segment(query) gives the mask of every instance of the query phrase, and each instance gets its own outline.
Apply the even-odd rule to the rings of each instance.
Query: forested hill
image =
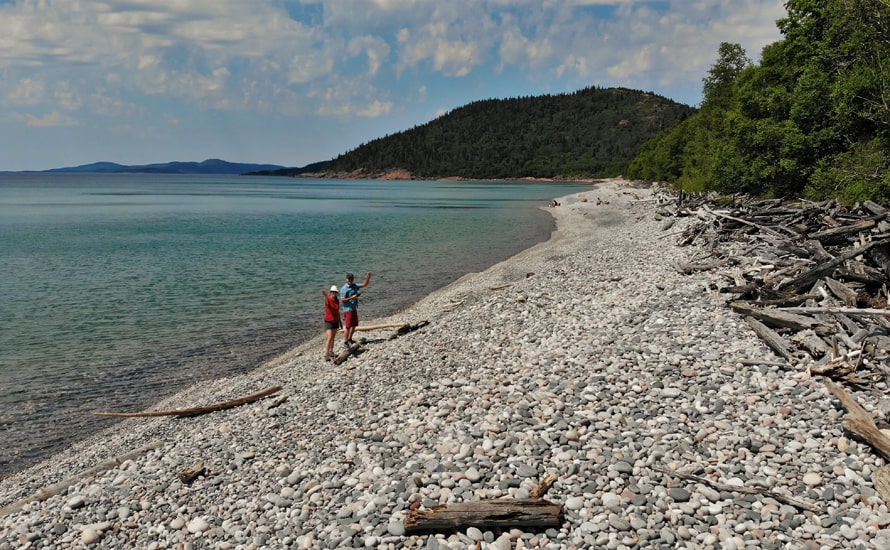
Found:
[[[332,160],[327,167],[329,174],[358,173],[369,177],[402,169],[417,178],[459,177],[484,179],[530,177],[550,178],[565,177],[609,177],[622,174],[643,143],[695,113],[695,109],[651,93],[619,88],[588,88],[569,94],[478,101],[456,109],[424,125],[371,141]]]

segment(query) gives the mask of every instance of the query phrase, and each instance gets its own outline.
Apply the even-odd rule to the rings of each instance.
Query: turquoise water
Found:
[[[40,174],[0,174],[0,431],[8,445],[0,450],[0,473],[18,469],[70,443],[73,439],[111,424],[112,420],[94,417],[92,411],[138,411],[190,384],[247,370],[321,331],[322,306],[320,290],[342,284],[345,272],[374,272],[372,283],[364,293],[360,312],[364,319],[391,313],[468,272],[479,271],[549,237],[553,220],[542,208],[552,197],[580,191],[580,185],[476,182],[399,182],[212,176]]]

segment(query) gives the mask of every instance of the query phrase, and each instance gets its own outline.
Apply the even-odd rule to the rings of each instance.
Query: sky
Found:
[[[423,124],[475,100],[568,93],[591,86],[623,87],[652,92],[691,106],[701,103],[702,80],[716,60],[720,42],[739,43],[756,63],[764,46],[781,39],[775,20],[786,15],[782,0],[0,0],[0,171],[39,170],[107,161],[123,164],[144,164],[219,158],[227,161],[301,166],[335,157],[369,141]]]

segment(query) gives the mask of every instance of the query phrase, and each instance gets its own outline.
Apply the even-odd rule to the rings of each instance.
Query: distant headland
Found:
[[[220,174],[239,175],[251,173],[276,171],[286,169],[284,166],[269,164],[233,163],[218,159],[210,159],[200,162],[172,162],[142,165],[124,165],[111,162],[100,162],[71,167],[57,168],[43,171],[43,172],[100,173],[143,173],[166,174]]]

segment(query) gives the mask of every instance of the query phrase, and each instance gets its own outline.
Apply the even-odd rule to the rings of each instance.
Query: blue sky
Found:
[[[625,87],[650,91],[693,106],[701,101],[701,83],[722,41],[740,43],[756,62],[763,47],[781,38],[774,22],[786,14],[781,0],[0,0],[0,170],[38,170],[106,161],[130,164],[213,159],[299,166],[331,158],[375,138],[413,127],[475,100],[571,92],[588,86]]]

